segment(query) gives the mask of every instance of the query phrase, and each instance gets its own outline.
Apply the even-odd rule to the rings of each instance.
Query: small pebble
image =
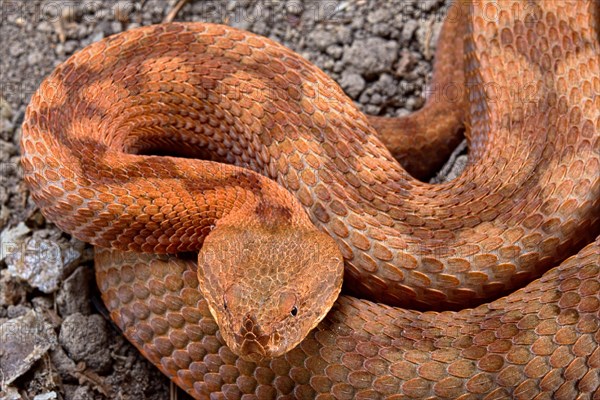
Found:
[[[340,85],[349,96],[354,99],[357,98],[364,88],[366,83],[362,76],[356,73],[348,72],[343,72],[342,77],[340,81]]]
[[[106,327],[106,322],[102,316],[95,314],[86,316],[76,313],[65,318],[61,328],[58,340],[61,345],[72,359],[76,362],[84,361],[88,367],[98,372],[106,372],[110,369],[111,361],[110,352],[108,348],[108,339]]]
[[[116,22],[116,21],[111,23],[111,29],[112,33],[118,33],[122,31],[123,30],[123,26],[121,22]]]
[[[19,56],[25,52],[25,50],[22,43],[14,43],[10,45],[9,52],[10,56],[14,57],[18,57]]]
[[[398,54],[398,44],[393,41],[389,41],[376,37],[372,37],[365,40],[357,40],[349,47],[344,51],[343,59],[347,64],[352,67],[363,76],[372,76],[391,69],[393,64],[397,58]]]
[[[128,23],[134,10],[134,6],[132,2],[128,1],[119,1],[113,6],[112,10],[113,16],[116,21],[123,23]]]
[[[328,47],[327,46],[326,53],[331,56],[335,59],[337,60],[341,58],[343,54],[343,49],[341,46],[337,45],[332,45]]]
[[[410,41],[412,38],[419,25],[417,21],[410,19],[412,20],[407,20],[403,27],[401,39],[404,41]]]
[[[34,50],[28,54],[27,58],[27,62],[30,66],[34,66],[38,64],[42,59],[43,58],[43,54],[36,50]]]
[[[324,51],[331,45],[335,44],[336,40],[335,36],[329,32],[322,30],[315,30],[309,34],[308,39],[310,41],[315,45],[318,50]]]

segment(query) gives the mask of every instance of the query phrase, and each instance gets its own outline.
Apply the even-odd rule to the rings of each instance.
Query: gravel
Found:
[[[86,316],[80,313],[76,313],[66,317],[62,324],[59,337],[59,343],[66,351],[70,358],[77,362],[85,362],[86,366],[99,373],[105,373],[109,371],[111,364],[111,358],[108,346],[107,324],[105,319],[101,315],[97,314]]]
[[[419,108],[423,103],[422,94],[427,86],[436,39],[447,4],[442,0],[332,0],[314,1],[286,0],[280,1],[232,0],[212,1],[195,0],[188,3],[178,14],[176,20],[225,23],[261,34],[282,43],[310,60],[339,82],[348,95],[368,114],[400,116]],[[0,260],[0,324],[20,322],[33,312],[59,339],[48,341],[48,355],[28,367],[28,371],[0,393],[0,398],[54,398],[71,400],[138,399],[168,399],[170,394],[169,382],[128,343],[105,317],[94,282],[89,247],[74,262],[69,258],[69,268],[47,294],[8,274],[6,263]],[[61,246],[72,241],[46,222],[29,198],[23,184],[19,162],[19,136],[26,105],[43,78],[57,65],[79,49],[112,34],[161,21],[176,2],[163,0],[127,1],[97,0],[33,0],[23,1],[3,0],[0,28],[0,232],[23,222],[34,232],[50,229],[54,232],[46,240]],[[180,393],[178,399],[188,399],[187,395]],[[9,251],[2,243],[1,252]]]

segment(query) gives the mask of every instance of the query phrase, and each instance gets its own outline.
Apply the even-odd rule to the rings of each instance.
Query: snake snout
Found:
[[[273,337],[262,329],[258,323],[256,317],[249,312],[245,317],[239,332],[235,337],[240,349],[240,355],[244,358],[256,362],[261,360],[264,358],[270,358],[271,356],[269,349],[270,345],[273,344]],[[273,336],[280,337],[277,333]]]

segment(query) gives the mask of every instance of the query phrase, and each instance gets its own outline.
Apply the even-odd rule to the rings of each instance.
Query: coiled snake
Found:
[[[97,282],[113,319],[147,358],[195,398],[395,398],[597,398],[600,394],[600,223],[600,79],[597,1],[470,2],[466,13],[447,20],[438,50],[435,81],[467,87],[464,99],[430,101],[422,112],[400,121],[365,117],[325,74],[289,50],[265,38],[223,26],[196,23],[150,26],[126,32],[90,45],[58,67],[33,97],[23,125],[22,149],[26,183],[45,216],[76,237],[106,248],[96,252]],[[469,162],[461,177],[442,185],[425,184],[410,176],[393,158],[409,148],[426,148],[415,140],[427,133],[435,145],[449,148],[463,122],[469,142]],[[342,257],[345,265],[344,281],[355,292],[387,305],[342,295],[316,328],[340,290]],[[423,312],[397,308],[448,309],[475,306],[516,288],[557,264],[539,279],[500,299],[461,311]],[[417,154],[405,162],[417,177],[436,162],[438,157]],[[197,251],[204,240],[198,262],[171,253]]]

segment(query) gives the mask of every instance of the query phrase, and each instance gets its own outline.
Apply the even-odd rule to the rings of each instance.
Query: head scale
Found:
[[[199,256],[198,273],[201,289],[216,320],[224,339],[232,351],[244,358],[253,361],[280,356],[294,347],[323,319],[337,298],[341,289],[343,270],[343,259],[337,246],[331,237],[319,231],[311,225],[299,227],[288,224],[276,225],[250,219],[243,222],[218,225],[206,238]]]

